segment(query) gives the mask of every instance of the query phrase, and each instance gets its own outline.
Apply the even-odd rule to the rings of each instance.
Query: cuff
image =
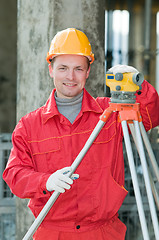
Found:
[[[49,197],[51,195],[51,191],[50,193],[46,188],[46,183],[51,174],[45,174],[41,176],[39,184],[39,189],[37,195],[35,196],[39,198],[44,197]]]

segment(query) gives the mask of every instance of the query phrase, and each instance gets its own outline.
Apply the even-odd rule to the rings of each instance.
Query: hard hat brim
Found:
[[[53,58],[54,58],[60,55],[76,55],[83,56],[87,57],[91,65],[94,61],[94,54],[93,54],[90,56],[85,55],[81,53],[69,54],[71,53],[66,54],[68,53],[61,53],[57,54],[59,53],[53,54],[49,54],[49,51],[48,54],[46,58],[47,62],[50,64]]]

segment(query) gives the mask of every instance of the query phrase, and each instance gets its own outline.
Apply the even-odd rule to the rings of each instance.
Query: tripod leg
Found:
[[[155,156],[152,150],[151,144],[150,143],[146,132],[142,122],[139,123],[139,124],[141,132],[145,145],[151,161],[152,165],[158,181],[159,183],[159,168],[155,158]]]
[[[148,168],[149,172],[149,176],[151,185],[152,192],[156,203],[156,205],[159,211],[159,197],[158,193],[156,189],[156,187],[151,174],[150,170]]]
[[[158,195],[156,187],[154,183],[153,178],[149,169],[149,166],[148,169],[150,181],[151,186],[153,195],[154,195],[154,198],[158,209],[159,211],[159,195]],[[135,144],[138,152],[139,153],[138,145],[137,142],[135,134],[134,125],[129,123],[129,125],[128,123],[133,139]],[[147,138],[147,133],[146,136]],[[150,158],[150,155],[149,156]]]
[[[159,229],[157,216],[155,206],[153,197],[151,189],[150,181],[148,172],[147,167],[146,159],[145,156],[144,149],[141,136],[139,125],[138,121],[134,121],[135,131],[136,135],[136,139],[138,144],[140,159],[143,171],[144,178],[145,182],[146,189],[149,203],[150,211],[152,219],[154,230],[155,235],[156,239],[157,240],[159,236]]]
[[[127,123],[125,120],[121,122],[123,131],[125,144],[128,158],[129,166],[131,174],[135,196],[138,210],[140,222],[144,240],[148,240],[150,239],[149,236],[148,229],[147,227],[145,215],[142,202],[140,191],[138,183],[136,171],[135,167],[133,154],[131,145],[129,133],[128,132]]]

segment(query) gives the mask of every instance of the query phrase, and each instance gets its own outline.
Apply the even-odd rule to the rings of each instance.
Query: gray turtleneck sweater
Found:
[[[81,110],[83,95],[83,90],[81,93],[73,98],[69,99],[63,98],[58,98],[56,92],[55,93],[55,98],[57,106],[59,112],[63,115],[64,115],[72,124]]]

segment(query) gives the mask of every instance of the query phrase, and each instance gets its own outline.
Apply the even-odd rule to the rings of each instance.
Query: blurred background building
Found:
[[[52,37],[59,31],[68,27],[75,27],[85,32],[91,43],[93,52],[95,53],[95,61],[92,66],[91,73],[86,86],[87,90],[94,96],[109,96],[109,90],[105,85],[105,72],[112,66],[116,64],[128,64],[136,67],[155,88],[159,92],[159,0],[46,0],[29,0],[25,1],[19,0],[0,0],[0,111],[0,171],[1,175],[6,164],[11,147],[11,134],[18,120],[27,113],[34,110],[44,104],[54,86],[49,76],[47,63],[45,59]],[[33,220],[31,213],[26,206],[28,201],[19,199],[12,195],[9,189],[0,177],[0,240],[20,240],[28,230]],[[129,171],[125,153],[126,179],[126,188],[130,191],[120,211],[120,218],[124,221],[128,228],[126,238],[128,240],[139,240],[143,239],[139,222],[137,210]],[[134,149],[134,154],[145,208],[151,239],[154,239],[153,231],[147,202],[141,168],[136,151]],[[157,127],[149,132],[149,137],[158,162],[159,164],[159,132]],[[158,184],[154,177],[154,182],[159,190]]]

